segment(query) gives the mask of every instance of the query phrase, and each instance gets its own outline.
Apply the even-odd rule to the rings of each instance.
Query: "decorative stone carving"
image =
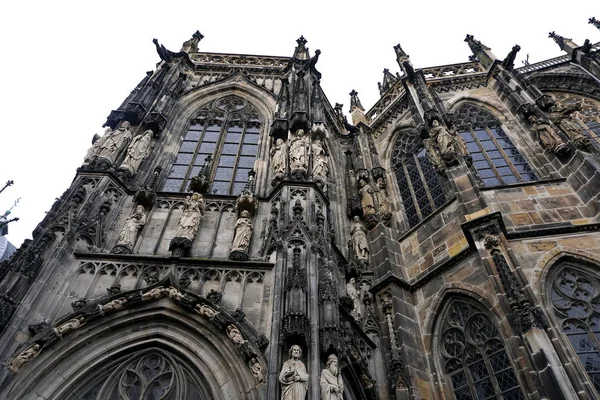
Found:
[[[570,150],[550,125],[542,119],[532,115],[528,118],[528,122],[530,123],[532,131],[536,134],[536,137],[542,145],[543,147],[560,156],[568,154]]]
[[[119,284],[106,289],[109,296],[112,296],[121,293],[121,285]]]
[[[387,192],[387,185],[385,180],[383,177],[379,177],[376,182],[377,188],[376,195],[379,208],[379,215],[383,221],[388,221],[391,219],[392,215],[390,208],[388,195]]]
[[[298,180],[306,179],[307,169],[308,169],[307,162],[308,145],[307,138],[303,129],[299,129],[296,133],[295,137],[292,140],[289,153],[289,161],[291,174],[293,179]]]
[[[355,283],[356,282],[355,278],[351,278],[346,286],[346,290],[348,298],[353,301],[353,307],[350,314],[355,320],[361,320],[360,303],[360,294],[356,288]]]
[[[264,383],[266,379],[265,376],[265,372],[258,359],[254,357],[248,363],[249,367],[257,382],[258,383]]]
[[[118,237],[116,245],[111,252],[118,254],[131,254],[136,241],[139,230],[145,225],[147,219],[145,211],[143,206],[138,205],[131,216],[127,218],[125,223]]]
[[[107,303],[103,305],[99,305],[98,307],[100,311],[101,314],[109,313],[117,311],[123,308],[127,302],[127,298],[119,298]]]
[[[166,289],[165,290],[169,297],[170,298],[175,301],[180,302],[184,299],[184,294],[180,291],[174,287],[170,287]]]
[[[197,304],[195,310],[201,315],[203,315],[209,318],[210,318],[214,317],[217,313],[214,309],[208,306],[201,304]]]
[[[175,237],[188,238],[191,242],[195,236],[200,223],[200,219],[204,214],[204,201],[202,196],[198,193],[193,193],[192,195],[187,197],[184,202],[184,208],[183,213],[178,223],[180,225]]]
[[[35,336],[44,331],[50,328],[50,323],[46,321],[42,321],[42,322],[36,324],[32,324],[28,326],[29,333],[33,336]]]
[[[313,164],[312,173],[313,179],[317,182],[322,184],[326,183],[328,172],[328,157],[323,144],[320,139],[313,140],[312,146]]]
[[[153,138],[153,130],[147,130],[141,135],[135,137],[127,149],[127,153],[122,163],[119,168],[126,171],[131,175],[137,173],[139,167],[142,162],[150,153],[154,147]]]
[[[103,160],[110,165],[114,163],[116,158],[119,153],[130,141],[132,137],[132,133],[129,129],[131,125],[128,121],[122,121],[117,128],[109,134],[105,134],[100,140],[102,140],[98,147],[95,161]]]
[[[243,210],[235,225],[235,231],[229,258],[236,260],[248,260],[248,250],[253,230],[253,226],[249,216],[249,211]]]
[[[352,247],[358,262],[366,265],[368,262],[369,252],[368,243],[366,235],[366,230],[363,225],[358,216],[355,216],[351,228],[350,232],[352,240]]]
[[[272,186],[274,186],[284,179],[287,169],[287,147],[285,143],[282,139],[277,139],[274,146],[271,150],[271,169],[273,172]]]
[[[331,354],[328,358],[325,369],[322,370],[320,378],[320,386],[321,400],[343,400],[344,385],[343,383],[342,376],[339,369],[339,364],[337,356],[335,354]]]
[[[25,350],[15,357],[11,362],[9,368],[10,372],[16,373],[27,363],[40,354],[41,348],[39,344],[34,344],[34,345]]]
[[[86,306],[88,301],[86,298],[80,298],[71,303],[71,306],[74,312]]]
[[[95,160],[98,155],[100,151],[100,147],[105,139],[111,134],[112,130],[109,128],[107,128],[103,136],[95,134],[92,140],[92,147],[89,148],[86,155],[84,159],[84,165],[89,165]]]
[[[141,297],[143,301],[147,301],[162,298],[166,291],[163,287],[156,287],[144,293],[142,293]]]
[[[237,345],[240,345],[246,342],[247,342],[244,338],[240,331],[234,326],[236,325],[229,325],[227,328],[227,334],[230,339]]]
[[[362,211],[364,216],[372,215],[376,213],[374,202],[373,191],[370,185],[366,180],[361,178],[358,183],[359,187],[359,191]]]
[[[573,114],[576,112],[581,110],[581,104],[580,104],[563,107],[559,107],[555,105],[550,106],[548,113],[549,119],[559,127],[569,138],[575,147],[582,150],[589,151],[593,148],[589,139],[581,133],[580,127],[573,119]]]
[[[210,302],[214,304],[218,304],[220,301],[222,297],[222,294],[219,292],[213,289],[211,289],[209,293],[206,295],[206,299],[210,301]]]
[[[86,323],[86,319],[83,315],[78,317],[70,320],[55,328],[54,329],[55,333],[60,337],[68,333],[78,329]]]
[[[430,141],[426,145],[428,155],[432,164],[438,169],[440,170],[442,159],[446,165],[454,165],[458,163],[458,156],[468,158],[469,154],[466,145],[462,139],[457,133],[455,129],[450,130],[441,124],[439,120],[434,119],[431,124],[429,135]]]
[[[308,374],[305,365],[300,359],[302,351],[299,345],[294,345],[290,348],[289,355],[289,359],[284,364],[279,375],[279,380],[281,384],[281,400],[305,400],[308,387]]]

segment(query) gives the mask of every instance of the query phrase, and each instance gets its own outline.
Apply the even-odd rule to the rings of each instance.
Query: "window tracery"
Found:
[[[416,134],[404,134],[396,142],[392,158],[392,164],[396,177],[400,193],[410,227],[414,226],[431,214],[445,203],[447,199],[440,179],[427,156],[421,140]]]
[[[600,102],[590,98],[570,93],[559,92],[551,93],[559,107],[581,105],[581,110],[575,113],[574,114],[574,119],[581,127],[581,132],[589,138],[595,148],[600,150]]]
[[[491,186],[537,180],[536,176],[525,159],[506,134],[502,128],[500,121],[485,109],[469,103],[465,103],[458,108],[454,116],[454,122],[458,132],[464,140],[473,160],[473,166],[476,170],[481,180],[485,186]]]
[[[524,397],[505,349],[503,339],[487,314],[477,306],[461,299],[455,299],[450,302],[443,314],[438,346],[444,372],[448,377],[456,400],[481,399],[491,399],[522,400]]]
[[[163,191],[172,192],[182,192],[186,191],[190,179],[199,173],[208,155],[213,155],[212,179],[213,183],[210,191],[215,194],[233,195],[240,194],[248,179],[248,172],[253,169],[255,159],[258,152],[258,144],[261,126],[261,121],[257,110],[245,100],[237,96],[232,95],[217,100],[201,108],[198,112],[196,118],[191,121],[171,170],[163,186]]]
[[[600,277],[578,266],[570,263],[566,263],[560,267],[552,277],[549,295],[555,315],[559,321],[561,327],[579,358],[583,367],[589,376],[596,390],[600,393]]]

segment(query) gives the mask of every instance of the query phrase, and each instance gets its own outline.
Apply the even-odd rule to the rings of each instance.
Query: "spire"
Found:
[[[319,80],[313,80],[313,88],[311,102],[312,107],[311,114],[311,119],[314,124],[321,124],[325,122],[324,108],[323,104],[322,93]]]
[[[353,90],[348,94],[351,96],[350,105],[350,112],[352,112],[355,108],[359,108],[363,111],[365,111],[361,104],[359,97],[358,99],[358,94],[359,93],[354,90]]]
[[[186,53],[194,52],[198,52],[198,43],[205,37],[197,30],[192,36],[190,40],[185,41],[182,45],[181,52],[188,52]]]
[[[397,62],[405,76],[407,76],[410,82],[414,81],[415,74],[414,73],[414,69],[411,62],[410,63],[409,55],[402,49],[400,44],[398,44],[393,47],[396,54],[396,58]]]
[[[296,40],[297,44],[296,49],[295,47],[293,58],[300,60],[310,60],[309,49],[304,45],[308,42],[307,41],[303,36],[299,36],[301,37]]]
[[[475,40],[473,35],[467,34],[465,40],[463,41],[467,42],[472,52],[475,57],[478,57],[480,52],[483,50],[490,50],[490,48],[482,44],[481,41]]]
[[[358,93],[353,89],[350,93],[351,98],[350,103],[350,111],[352,118],[352,124],[357,125],[361,122],[368,125],[368,121],[364,113],[364,109],[358,97]]]
[[[593,17],[589,19],[588,23],[593,25],[597,28],[600,29],[600,20],[598,20],[594,17]]]
[[[386,67],[383,71],[384,76],[383,79],[383,83],[379,84],[380,95],[382,95],[399,80],[399,76],[394,76]]]
[[[568,39],[562,36],[555,33],[555,31],[553,31],[549,33],[549,38],[551,38],[557,43],[561,50],[565,50],[565,47],[566,41],[569,41],[573,39]]]

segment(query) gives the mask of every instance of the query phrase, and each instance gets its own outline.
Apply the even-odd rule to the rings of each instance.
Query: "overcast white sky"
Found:
[[[0,195],[0,212],[11,206],[15,199],[22,198],[12,215],[21,219],[10,225],[8,239],[18,246],[27,238],[57,197],[69,186],[94,134],[103,132],[102,126],[111,110],[116,109],[132,89],[159,60],[151,39],[156,38],[173,52],[198,29],[205,37],[200,44],[200,51],[213,52],[291,56],[299,36],[304,34],[312,55],[316,49],[322,50],[317,69],[323,74],[322,85],[330,102],[342,102],[348,112],[350,90],[356,89],[363,105],[367,110],[378,100],[377,82],[382,80],[382,68],[399,71],[392,46],[400,42],[416,68],[464,62],[471,53],[463,38],[469,33],[489,47],[502,60],[515,43],[523,47],[517,58],[517,66],[529,54],[532,63],[563,54],[547,34],[553,30],[581,45],[587,37],[594,42],[600,41],[600,31],[587,23],[590,17],[600,18],[597,0],[573,1],[563,5],[545,1],[379,1],[222,1],[30,1],[20,0],[3,4],[0,14],[1,59],[0,66],[0,100],[2,120],[0,146],[0,185],[12,178],[16,184]]]

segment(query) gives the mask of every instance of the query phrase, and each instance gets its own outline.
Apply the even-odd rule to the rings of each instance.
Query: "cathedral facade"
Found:
[[[202,36],[198,31],[175,53],[154,40],[160,61],[108,117],[104,135],[96,135],[72,183],[13,257],[0,265],[0,399],[102,400],[107,399],[230,399],[337,400],[348,399],[599,399],[600,389],[600,43],[579,45],[553,32],[549,35],[565,53],[556,58],[515,68],[518,45],[504,58],[499,58],[470,34],[464,40],[473,52],[469,62],[416,70],[400,45],[394,47],[400,74],[385,69],[378,102],[365,111],[355,90],[350,93],[350,121],[344,116],[342,104],[330,104],[320,86],[319,49],[312,54],[301,36],[291,57],[206,53],[197,49]]]

